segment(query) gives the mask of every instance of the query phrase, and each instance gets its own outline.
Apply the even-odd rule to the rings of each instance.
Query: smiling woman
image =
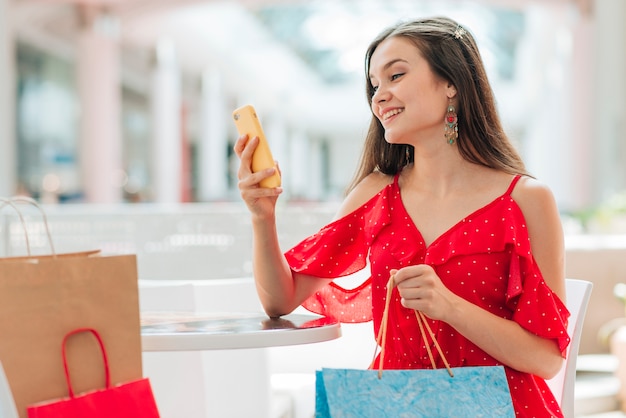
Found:
[[[556,204],[550,190],[527,174],[522,160],[501,126],[489,81],[471,31],[450,18],[440,17],[410,20],[391,27],[375,38],[366,51],[366,89],[372,115],[360,166],[353,185],[333,221],[283,254],[278,243],[275,205],[282,188],[258,188],[258,184],[272,173],[252,172],[250,164],[257,143],[242,135],[233,148],[241,160],[238,175],[241,195],[251,213],[253,229],[253,269],[259,295],[267,314],[273,317],[289,313],[301,304],[311,311],[347,322],[373,321],[377,335],[385,318],[384,362],[379,355],[372,366],[388,369],[421,369],[433,367],[504,366],[514,407],[519,417],[564,416],[545,382],[559,371],[570,340],[566,326],[569,313],[565,305],[563,233]],[[433,356],[412,311],[420,311],[446,356]],[[332,281],[369,267],[371,276],[353,289],[345,289]]]

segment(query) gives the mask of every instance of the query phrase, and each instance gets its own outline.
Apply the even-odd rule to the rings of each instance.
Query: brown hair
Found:
[[[365,57],[366,92],[370,108],[374,91],[369,76],[371,56],[382,41],[392,37],[403,37],[413,42],[426,60],[434,74],[456,86],[458,101],[457,109],[459,132],[457,143],[462,157],[468,161],[514,174],[528,174],[520,156],[503,130],[496,108],[495,101],[478,48],[472,35],[453,20],[445,17],[422,19],[401,23],[385,30],[374,39],[368,48]],[[379,120],[372,115],[359,166],[354,178],[348,190],[352,190],[363,178],[375,171],[393,175],[401,171],[404,166],[413,162],[414,152],[413,146],[405,144],[389,144],[384,138],[384,129]]]

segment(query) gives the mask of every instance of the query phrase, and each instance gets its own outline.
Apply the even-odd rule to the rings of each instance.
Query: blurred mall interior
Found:
[[[24,229],[14,215],[0,214],[0,255],[26,255],[30,235],[30,252],[50,254],[44,222],[54,236],[54,247],[59,253],[99,249],[104,253],[136,253],[142,305],[171,310],[179,288],[185,291],[185,309],[260,309],[252,276],[252,242],[248,212],[239,198],[236,181],[237,160],[231,149],[237,136],[230,112],[243,104],[255,105],[283,175],[284,194],[279,199],[281,248],[287,249],[328,222],[352,177],[371,116],[365,96],[363,63],[366,46],[383,28],[398,21],[422,16],[449,15],[476,35],[506,130],[518,147],[531,173],[552,188],[564,217],[567,276],[594,282],[580,345],[576,393],[577,415],[618,410],[618,391],[623,388],[622,406],[626,410],[626,360],[621,385],[614,376],[617,367],[606,331],[624,323],[625,294],[615,295],[615,287],[626,282],[623,264],[626,247],[626,0],[0,0],[0,196],[27,194],[46,204],[47,222],[32,221]],[[144,357],[146,375],[150,377],[164,418],[205,418],[210,404],[256,408],[255,398],[267,411],[236,415],[278,418],[311,417],[294,406],[304,404],[312,408],[315,390],[311,378],[318,367],[371,361],[371,330],[345,327],[346,336],[324,349],[314,344],[270,352],[237,352],[227,362],[213,352],[183,352],[180,357]],[[232,377],[236,389],[219,400],[212,390],[225,384],[222,375]],[[305,371],[303,384],[273,382],[276,375],[300,376]],[[260,381],[246,402],[239,401],[242,386]],[[214,362],[228,369],[223,375],[212,370]],[[282,403],[289,414],[272,412]],[[626,326],[621,348],[626,359]],[[181,406],[201,412],[181,412]]]
[[[286,197],[294,201],[328,201],[340,197],[353,174],[370,117],[364,93],[363,55],[368,42],[384,27],[399,20],[428,15],[449,15],[462,23],[477,36],[508,134],[515,140],[533,174],[553,188],[563,212],[579,212],[598,205],[622,191],[626,185],[625,105],[626,41],[626,2],[619,0],[324,0],[308,1],[286,0],[0,0],[0,196],[27,193],[46,202],[112,203],[123,202],[207,202],[236,200],[236,162],[231,150],[236,134],[229,115],[236,106],[249,103],[256,107],[285,178]]]

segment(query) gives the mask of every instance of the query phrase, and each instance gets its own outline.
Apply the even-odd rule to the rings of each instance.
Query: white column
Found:
[[[595,143],[594,132],[592,124],[593,104],[593,55],[594,51],[593,30],[593,23],[589,12],[583,10],[576,16],[572,26],[572,50],[571,81],[568,88],[571,96],[571,118],[572,124],[571,137],[563,150],[565,155],[564,159],[567,164],[565,193],[569,198],[569,209],[578,210],[585,208],[593,201],[593,168],[589,156],[594,155]]]
[[[156,50],[156,65],[153,75],[152,98],[153,138],[152,181],[153,189],[153,201],[160,203],[171,203],[180,202],[182,194],[181,182],[182,178],[181,172],[182,168],[181,91],[179,70],[176,56],[175,45],[169,40],[162,39],[158,42]]]
[[[572,40],[570,23],[567,19],[569,5],[552,5],[534,4],[527,9],[525,37],[529,48],[519,61],[523,71],[522,76],[527,82],[527,88],[520,92],[529,100],[524,127],[526,131],[526,140],[524,146],[524,154],[529,171],[543,182],[551,187],[557,199],[560,209],[568,209],[570,198],[568,186],[571,182],[569,155],[572,134],[576,121],[572,120],[571,103],[571,71],[572,59],[571,44]]]
[[[323,175],[324,161],[323,144],[319,141],[312,141],[310,147],[310,164],[309,183],[307,189],[307,198],[311,200],[318,200],[322,198],[324,194],[323,183]]]
[[[16,138],[14,121],[15,117],[15,81],[14,76],[15,58],[13,38],[10,16],[10,0],[0,0],[0,196],[12,196],[16,190]]]
[[[284,119],[280,114],[274,113],[271,118],[262,118],[263,128],[270,146],[274,160],[277,161],[281,171],[281,185],[285,191],[282,200],[286,201],[285,197],[289,197],[291,192],[290,181],[292,170],[289,163],[289,146],[288,129]]]
[[[624,24],[626,20],[626,3],[622,0],[596,0],[593,7],[595,21],[594,46],[595,53],[592,59],[595,69],[593,86],[595,94],[593,102],[594,115],[593,135],[591,139],[594,152],[590,155],[594,161],[594,187],[596,198],[601,201],[626,187],[626,170],[624,169],[626,125],[626,106],[624,102],[626,95],[626,81],[623,76],[626,72],[626,28]]]
[[[198,144],[199,160],[198,196],[201,201],[221,200],[227,197],[228,189],[228,128],[226,124],[230,122],[230,115],[224,108],[224,96],[222,86],[222,77],[217,69],[209,69],[202,75],[202,103],[201,126],[201,135]]]
[[[295,198],[308,198],[308,190],[311,174],[310,169],[311,165],[310,154],[310,144],[308,138],[304,132],[300,131],[295,131],[291,138],[290,147],[290,159],[289,164],[290,168],[289,183],[291,191],[291,195]]]
[[[77,77],[81,109],[79,147],[80,151],[80,168],[86,203],[112,203],[119,202],[122,196],[121,179],[122,179],[121,120],[120,70],[117,20],[113,17],[91,10],[85,26],[79,34],[77,56]]]

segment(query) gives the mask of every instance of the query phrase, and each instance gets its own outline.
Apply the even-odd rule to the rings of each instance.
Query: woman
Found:
[[[504,365],[517,415],[525,417],[563,416],[545,381],[559,371],[569,339],[565,328],[569,314],[564,304],[564,243],[559,214],[551,191],[527,174],[523,162],[502,129],[479,51],[471,34],[449,18],[431,18],[402,23],[383,32],[372,43],[366,53],[366,90],[373,115],[359,169],[347,196],[334,221],[284,254],[278,244],[275,215],[275,202],[282,190],[259,188],[258,183],[273,173],[273,169],[252,174],[249,160],[259,140],[240,137],[234,148],[242,163],[238,172],[240,192],[251,213],[254,235],[254,273],[260,298],[268,316],[285,315],[301,304],[314,312],[335,316],[345,322],[374,320],[375,333],[379,329],[390,275],[396,287],[391,296],[384,369],[431,368],[413,310],[424,312],[451,366]],[[330,280],[362,270],[369,262],[372,277],[356,289],[345,290]],[[445,367],[442,359],[436,357],[437,367]]]

